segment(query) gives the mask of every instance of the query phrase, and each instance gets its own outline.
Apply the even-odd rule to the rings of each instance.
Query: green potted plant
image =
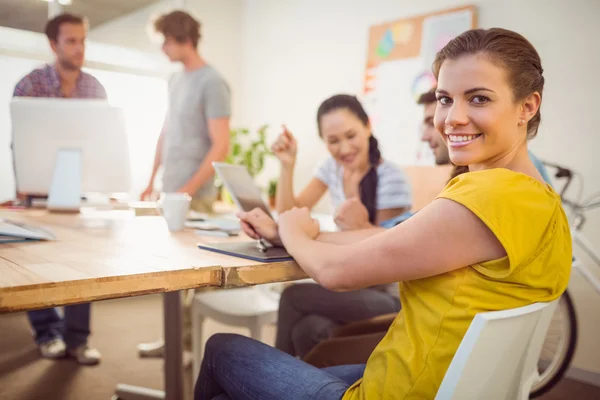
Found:
[[[264,168],[266,157],[271,156],[272,154],[267,144],[267,135],[268,125],[263,125],[253,132],[246,128],[232,129],[230,133],[230,150],[225,162],[236,165],[242,165],[246,167],[252,177],[256,177]],[[220,199],[231,202],[231,199],[225,190],[221,181],[217,178],[215,184],[219,189]]]
[[[276,205],[276,199],[277,185],[278,181],[276,180],[270,180],[269,182],[268,189],[268,193],[269,203],[270,207],[274,209]]]
[[[266,142],[266,133],[269,125],[262,125],[254,134],[245,128],[232,130],[230,138],[231,142],[230,151],[226,159],[226,162],[233,164],[246,166],[251,176],[255,177],[261,172],[264,167],[265,159],[271,153]]]

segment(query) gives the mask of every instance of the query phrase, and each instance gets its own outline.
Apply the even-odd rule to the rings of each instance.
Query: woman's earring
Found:
[[[519,125],[524,125],[525,124],[525,120],[523,119],[522,118],[519,122]]]

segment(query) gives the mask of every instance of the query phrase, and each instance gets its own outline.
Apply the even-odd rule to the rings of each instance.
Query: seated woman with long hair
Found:
[[[402,310],[365,365],[348,365],[319,369],[258,341],[235,335],[216,335],[209,339],[195,391],[195,399],[433,399],[452,359],[472,320],[477,313],[514,308],[557,299],[567,287],[571,268],[571,240],[569,226],[558,195],[545,183],[528,156],[527,139],[537,134],[544,82],[540,57],[530,42],[516,32],[495,28],[470,30],[450,41],[437,55],[433,68],[438,84],[435,126],[448,146],[451,161],[458,166],[468,166],[469,171],[453,179],[433,202],[405,222],[389,230],[371,230],[323,234],[306,209],[294,209],[280,216],[277,224],[258,210],[240,214],[246,233],[255,238],[262,237],[285,246],[305,272],[322,285],[333,290],[350,290],[399,281]]]
[[[411,196],[410,187],[403,171],[391,162],[382,158],[376,138],[373,134],[367,113],[356,97],[344,94],[338,94],[323,100],[317,111],[316,120],[319,134],[328,149],[329,156],[318,168],[315,175],[301,192],[295,196],[293,188],[293,178],[298,144],[291,132],[286,129],[277,139],[272,148],[281,165],[277,194],[277,211],[282,213],[296,207],[312,208],[325,193],[329,191],[332,207],[336,211],[335,222],[342,231],[373,227],[407,212],[411,206]],[[275,347],[293,356],[304,358],[316,344],[332,335],[336,328],[348,323],[389,313],[397,313],[400,309],[399,293],[397,284],[380,285],[342,293],[331,291],[318,284],[305,283],[288,287],[282,294],[279,306]]]

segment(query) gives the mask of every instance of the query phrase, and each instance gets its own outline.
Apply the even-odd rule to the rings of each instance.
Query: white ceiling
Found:
[[[0,26],[37,32],[43,32],[45,24],[48,18],[48,2],[40,0],[0,0]],[[158,0],[72,0],[72,5],[68,6],[63,6],[63,11],[87,17],[91,28],[156,2]]]

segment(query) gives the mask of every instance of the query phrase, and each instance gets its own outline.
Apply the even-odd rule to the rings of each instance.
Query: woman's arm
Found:
[[[289,167],[285,167],[282,165],[280,177],[277,188],[276,202],[277,206],[277,212],[281,214],[286,211],[290,210],[295,207],[308,207],[310,210],[320,200],[327,190],[327,186],[320,180],[314,177],[303,190],[298,197],[294,197],[293,182],[293,166]]]
[[[394,208],[378,210],[376,214],[376,222],[378,225],[384,222],[401,215],[406,213],[406,212],[410,211],[410,207],[403,207],[399,208]]]
[[[373,228],[357,230],[340,232],[322,232],[316,237],[315,241],[326,243],[340,245],[351,244],[359,242],[371,237],[379,234],[385,231],[385,229],[380,227],[371,227]]]
[[[283,245],[279,235],[277,223],[261,209],[257,208],[249,212],[239,212],[237,215],[240,220],[242,230],[251,238],[257,240],[263,238],[275,245]],[[357,242],[378,234],[386,229],[376,227],[370,229],[342,232],[328,232],[318,233],[316,240],[324,243],[341,244],[348,244]]]
[[[308,275],[322,285],[332,290],[353,290],[370,286],[433,276],[478,263],[507,256],[505,250],[490,229],[474,214],[465,207],[453,201],[445,199],[437,199],[414,216],[394,228],[385,231],[352,244],[334,244],[321,241],[302,228],[310,217],[307,210],[294,210],[281,216],[279,222],[279,232],[283,245]]]
[[[279,214],[296,207],[307,207],[312,208],[319,200],[327,190],[327,186],[320,180],[313,178],[297,198],[295,197],[293,186],[294,173],[297,151],[297,141],[287,127],[283,126],[283,131],[272,146],[272,151],[281,163],[281,169],[280,178],[277,186],[276,201],[276,208]]]

